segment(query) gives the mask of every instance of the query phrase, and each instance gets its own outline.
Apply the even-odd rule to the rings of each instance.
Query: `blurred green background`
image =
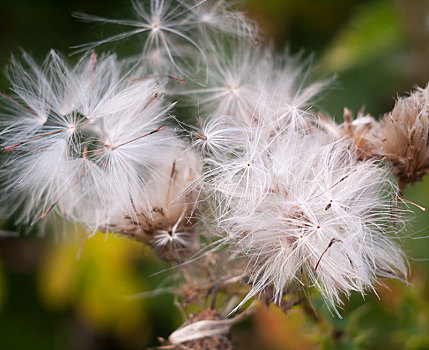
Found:
[[[66,241],[31,237],[14,238],[4,234],[0,241],[0,349],[140,349],[158,345],[157,336],[167,337],[182,321],[173,303],[173,298],[168,295],[147,299],[128,297],[134,294],[155,289],[166,276],[148,277],[165,266],[140,245],[121,239],[100,234],[86,242],[84,250],[78,236]],[[378,116],[392,109],[396,96],[405,94],[417,85],[424,86],[429,80],[429,0],[263,0],[247,0],[242,3],[243,10],[259,23],[266,36],[273,39],[280,51],[286,44],[294,54],[303,50],[307,55],[314,54],[315,77],[337,76],[332,88],[320,101],[318,108],[328,112],[337,120],[341,120],[342,111],[345,106],[356,112],[364,105],[371,114]],[[429,349],[429,237],[429,215],[416,209],[415,218],[403,243],[410,258],[411,272],[410,285],[384,280],[376,287],[378,295],[370,294],[364,299],[356,294],[344,305],[343,320],[331,315],[317,297],[313,302],[318,316],[311,317],[300,305],[286,315],[274,308],[260,308],[252,319],[234,328],[234,341],[244,349]],[[31,53],[41,62],[50,49],[54,48],[66,55],[71,52],[70,46],[93,41],[115,32],[116,28],[82,23],[72,18],[70,13],[78,11],[109,17],[124,18],[133,16],[129,0],[0,0],[0,66],[5,67],[12,53],[17,55],[22,48]],[[406,190],[405,198],[429,208],[429,177]],[[107,47],[123,56],[137,52],[131,41]],[[0,88],[5,91],[9,87],[3,75],[0,79]],[[17,229],[4,222],[3,229]]]

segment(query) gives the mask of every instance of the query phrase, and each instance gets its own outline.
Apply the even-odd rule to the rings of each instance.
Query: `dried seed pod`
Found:
[[[222,350],[233,350],[233,344],[230,338],[230,329],[235,323],[239,322],[248,317],[254,312],[254,304],[253,304],[240,314],[232,318],[228,319],[224,318],[215,310],[211,309],[207,309],[189,317],[181,327],[180,327],[169,336],[168,341],[164,341],[164,346],[159,347],[159,349],[180,349],[209,350],[213,349]]]
[[[171,344],[181,344],[186,347],[197,350],[207,350],[211,349],[228,350],[232,350],[233,346],[229,334],[231,325],[232,325],[230,320],[225,320],[218,314],[216,310],[207,309],[189,317],[187,321],[177,330],[170,335],[169,340]]]
[[[420,180],[429,170],[429,123],[428,86],[424,89],[419,89],[414,92],[408,97],[398,99],[393,110],[389,113],[385,115],[381,122],[381,128],[382,136],[379,141],[379,151],[392,165],[394,173],[398,176],[401,188],[402,190],[409,184]]]

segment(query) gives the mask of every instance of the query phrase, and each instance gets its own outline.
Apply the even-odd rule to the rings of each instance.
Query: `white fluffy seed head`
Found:
[[[241,38],[241,40],[251,39],[256,40],[257,30],[255,23],[245,17],[243,13],[236,10],[230,1],[222,0],[207,0],[203,1],[199,0],[194,0],[190,1],[182,1],[183,5],[189,9],[192,15],[189,22],[200,31],[202,42],[208,43],[212,41],[212,36],[217,35],[228,35]]]
[[[201,175],[201,161],[195,152],[185,148],[184,144],[179,144],[174,148],[164,150],[160,164],[154,169],[154,174],[147,183],[145,197],[133,202],[133,211],[128,213],[112,203],[111,207],[114,212],[108,226],[104,227],[104,231],[119,232],[150,245],[160,257],[168,260],[183,261],[191,249],[196,249],[198,242],[198,233],[194,229],[198,214],[197,207],[197,191],[191,187],[196,179]]]
[[[197,0],[193,1],[171,0],[155,0],[145,1],[133,0],[132,4],[136,16],[135,20],[110,19],[79,13],[75,14],[76,17],[85,21],[115,24],[128,28],[129,30],[95,42],[76,46],[77,52],[88,50],[103,44],[120,40],[135,36],[143,37],[142,50],[139,58],[147,70],[161,74],[178,74],[188,77],[195,76],[196,71],[204,72],[206,68],[206,43],[211,41],[210,37],[219,33],[230,36],[245,38],[253,36],[255,26],[241,14],[230,10],[230,6],[223,0]]]
[[[203,218],[205,222],[214,221],[219,243],[227,246],[223,253],[233,259],[237,253],[246,259],[248,265],[238,276],[248,276],[253,288],[243,302],[271,287],[275,301],[279,302],[289,288],[296,284],[319,289],[329,306],[341,305],[341,295],[373,289],[377,276],[406,278],[407,271],[404,256],[393,237],[403,226],[402,212],[398,208],[398,191],[388,176],[389,171],[372,160],[357,161],[349,142],[342,140],[331,143],[320,132],[310,133],[310,110],[316,98],[326,87],[326,82],[307,84],[308,67],[286,53],[277,58],[272,47],[264,48],[254,45],[255,32],[252,24],[222,0],[160,0],[133,2],[137,20],[113,20],[78,14],[81,19],[122,25],[132,30],[79,48],[84,49],[141,34],[145,37],[138,70],[129,70],[113,56],[85,55],[73,68],[53,51],[40,68],[29,55],[24,54],[24,65],[13,59],[9,73],[11,92],[1,96],[4,113],[0,115],[1,145],[8,155],[0,174],[3,187],[3,202],[13,203],[9,211],[19,211],[18,222],[33,222],[56,213],[91,230],[120,232],[149,243],[161,257],[183,263],[190,248],[197,246],[198,236],[194,228],[199,190],[210,205]],[[161,92],[192,97],[207,117],[192,134],[193,142],[190,148],[165,126],[174,105],[163,102]],[[182,81],[172,75],[189,76],[188,87],[178,90],[159,85],[158,78]],[[205,162],[204,170],[195,150],[200,150]]]
[[[326,89],[328,82],[323,81],[307,85],[306,78],[309,69],[307,63],[299,63],[300,56],[292,57],[286,52],[278,58],[272,47],[264,48],[239,40],[226,42],[220,38],[212,42],[212,52],[208,57],[209,61],[207,85],[178,91],[180,95],[192,95],[206,114],[216,116],[227,115],[237,120],[236,122],[244,126],[253,127],[257,126],[265,128],[267,134],[288,128],[304,131],[310,127],[309,118],[310,110],[318,95]]]
[[[248,261],[248,271],[252,285],[252,290],[243,302],[273,286],[275,301],[279,302],[288,288],[295,284],[318,288],[328,304],[333,307],[341,305],[341,295],[356,291],[363,293],[372,288],[378,276],[406,278],[407,270],[403,253],[395,241],[394,233],[402,228],[403,220],[398,206],[398,191],[388,176],[388,170],[373,162],[358,162],[349,144],[344,141],[326,144],[315,136],[290,133],[278,138],[263,155],[264,168],[256,175],[257,180],[249,176],[236,176],[235,170],[224,166],[223,171],[227,174],[210,178],[211,186],[215,187],[222,206],[229,205],[218,218],[217,222],[231,248],[241,253]],[[243,189],[252,195],[243,198],[243,193],[235,198],[232,193],[225,190],[228,175],[234,178],[234,190]],[[250,183],[260,189],[259,195],[248,190]],[[259,186],[267,186],[264,190]]]
[[[113,214],[119,211],[126,215],[132,214],[136,205],[146,206],[148,202],[148,183],[164,166],[164,155],[174,149],[184,149],[184,144],[165,125],[169,110],[172,106],[164,103],[158,93],[158,87],[152,79],[138,80],[129,79],[131,72],[125,71],[114,56],[86,56],[72,68],[53,51],[40,69],[28,55],[24,54],[25,66],[13,60],[10,69],[11,95],[1,95],[6,110],[1,119],[2,145],[7,152],[8,158],[1,172],[5,198],[17,208],[22,207],[19,220],[25,222],[42,219],[53,211],[74,221],[82,223],[92,230],[109,225]]]
[[[236,122],[238,121],[229,116],[209,116],[204,119],[200,119],[200,127],[195,129],[191,134],[193,141],[192,146],[198,149],[204,156],[209,157],[221,158],[242,148],[243,148],[243,141],[245,134],[245,129]]]

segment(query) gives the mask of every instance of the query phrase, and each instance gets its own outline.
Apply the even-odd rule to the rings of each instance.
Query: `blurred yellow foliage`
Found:
[[[145,319],[145,308],[143,299],[127,300],[126,296],[144,291],[142,279],[133,265],[133,260],[143,253],[141,245],[124,239],[118,239],[111,235],[106,235],[99,233],[95,237],[88,239],[79,246],[79,242],[64,242],[60,244],[52,244],[41,266],[38,281],[41,298],[48,307],[55,309],[74,308],[77,315],[82,321],[100,331],[112,331],[124,338],[128,338],[134,334],[142,335],[141,329],[147,329],[147,323]]]

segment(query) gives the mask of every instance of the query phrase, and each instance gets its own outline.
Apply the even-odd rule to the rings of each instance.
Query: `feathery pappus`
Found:
[[[337,124],[329,117],[317,113],[317,101],[329,87],[330,80],[310,81],[311,59],[276,51],[271,43],[262,41],[256,25],[226,0],[133,0],[132,5],[137,19],[110,19],[77,13],[76,18],[130,28],[100,41],[76,47],[83,52],[108,43],[133,37],[141,39],[137,58],[119,59],[114,55],[87,52],[72,66],[53,50],[41,66],[25,52],[21,61],[13,57],[8,73],[10,91],[1,94],[0,140],[5,160],[0,171],[3,201],[10,204],[7,214],[15,212],[19,223],[32,223],[49,219],[83,225],[89,233],[97,231],[119,233],[149,245],[158,256],[173,263],[185,277],[184,304],[215,293],[223,285],[241,284],[241,302],[231,298],[237,308],[254,296],[281,305],[287,295],[302,287],[317,289],[332,309],[343,304],[342,296],[374,290],[379,277],[406,279],[408,274],[406,258],[397,240],[407,221],[399,189],[420,179],[428,170],[428,88],[419,89],[406,98],[398,99],[395,108],[379,121],[361,110],[355,120],[350,110],[345,109],[343,124]],[[174,345],[201,339],[189,338],[188,331],[195,326],[186,325],[169,341]],[[215,324],[216,334],[226,335],[230,322],[222,317]],[[178,121],[186,133],[176,131]],[[183,115],[173,116],[173,111],[182,111]]]
[[[51,52],[41,68],[24,52],[22,64],[13,58],[9,73],[11,84],[11,94],[2,94],[2,102],[7,112],[1,118],[1,136],[3,149],[7,154],[7,159],[1,171],[6,199],[15,205],[12,210],[19,210],[18,221],[33,222],[55,213],[72,222],[81,223],[92,231],[102,228],[124,225],[129,217],[138,222],[137,214],[159,204],[160,199],[149,193],[164,185],[172,192],[166,194],[160,205],[169,206],[179,192],[178,187],[185,184],[189,177],[196,176],[195,156],[187,152],[191,161],[188,168],[182,169],[185,145],[167,126],[170,111],[173,105],[166,103],[158,93],[159,85],[154,79],[133,80],[132,70],[128,70],[112,55],[98,56],[94,53],[83,57],[75,66],[71,67],[56,52]],[[181,207],[188,207],[181,198],[180,215],[167,214],[182,220],[189,212]],[[171,165],[177,163],[180,170],[180,183],[175,174],[171,175]],[[174,227],[173,218],[168,218],[168,222]]]
[[[186,76],[193,76],[196,70],[204,73],[207,64],[206,59],[207,47],[204,43],[210,43],[214,36],[221,34],[244,39],[253,38],[255,34],[255,25],[241,13],[232,9],[226,0],[162,0],[144,1],[132,0],[132,4],[136,16],[136,20],[120,19],[110,19],[76,12],[75,17],[84,21],[114,24],[130,28],[129,30],[95,42],[76,46],[77,52],[85,51],[107,43],[121,40],[138,35],[142,38],[141,43],[142,49],[138,57],[142,64],[161,74],[172,72]]]
[[[269,132],[281,130],[290,125],[297,130],[309,129],[309,111],[319,96],[329,84],[329,80],[312,83],[305,81],[309,70],[309,60],[301,63],[301,55],[292,56],[287,51],[278,54],[271,45],[267,47],[256,46],[251,43],[240,41],[239,39],[231,40],[215,39],[208,55],[208,72],[207,85],[191,87],[173,90],[179,95],[186,97],[192,97],[206,115],[222,116],[226,115],[237,119],[237,123],[250,127],[263,126]]]
[[[407,279],[407,269],[405,256],[398,244],[397,235],[404,223],[403,212],[399,207],[400,202],[398,190],[385,167],[375,161],[359,162],[349,142],[341,141],[326,143],[323,137],[290,132],[280,136],[269,145],[263,144],[256,160],[241,168],[229,165],[244,163],[240,155],[229,162],[216,163],[215,168],[206,179],[208,188],[216,193],[215,197],[217,217],[215,221],[222,244],[228,244],[232,250],[239,253],[247,259],[247,269],[252,290],[240,305],[246,302],[249,298],[263,293],[266,288],[273,287],[274,301],[279,304],[287,290],[294,286],[317,287],[329,305],[334,307],[342,304],[340,296],[355,291],[363,293],[372,288],[378,276]]]

